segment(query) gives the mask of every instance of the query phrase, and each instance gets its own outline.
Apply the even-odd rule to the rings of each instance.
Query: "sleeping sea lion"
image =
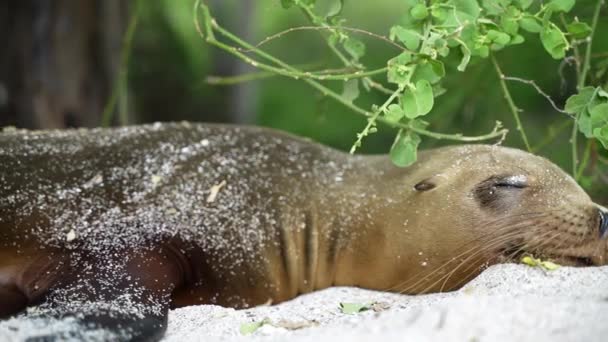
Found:
[[[605,265],[608,258],[608,210],[594,203],[572,178],[547,160],[516,149],[482,145],[452,146],[421,152],[417,163],[405,169],[394,166],[386,156],[353,156],[306,140],[265,128],[219,125],[176,123],[106,129],[39,131],[8,130],[0,134],[0,317],[19,315],[25,320],[69,319],[79,328],[31,338],[41,340],[66,338],[128,340],[159,340],[165,329],[168,308],[199,304],[215,304],[240,308],[288,300],[300,294],[332,286],[354,286],[412,294],[456,290],[491,264],[512,261],[527,253],[568,265]]]

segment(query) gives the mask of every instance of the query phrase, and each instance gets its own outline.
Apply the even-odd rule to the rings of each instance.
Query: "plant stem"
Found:
[[[255,72],[249,73],[233,76],[208,76],[205,80],[207,84],[218,85],[231,85],[243,83],[272,77],[277,75],[275,73],[268,71],[264,71],[260,72]]]
[[[570,143],[571,143],[572,165],[572,174],[575,178],[577,174],[578,160],[578,138],[578,123],[580,116],[577,112],[576,116],[575,120],[574,120],[572,129]]]
[[[576,173],[575,180],[577,180],[578,181],[581,177],[589,161],[593,139],[588,139],[587,142],[585,149],[584,156],[583,154],[583,159]]]
[[[581,75],[580,62],[580,53],[579,51],[577,42],[573,40],[574,44],[570,44],[572,48],[574,55],[575,65],[576,79],[579,80]],[[560,19],[564,27],[567,27],[567,23],[565,18],[564,13],[560,13]]]
[[[378,119],[380,114],[386,111],[387,107],[394,101],[396,97],[400,95],[404,88],[400,87],[384,102],[382,106],[377,109],[370,117],[366,126],[360,134],[359,132],[356,142],[352,146],[349,153],[353,154],[360,145],[364,137],[368,135],[370,130],[375,124]]]
[[[309,5],[301,4],[300,6],[302,10],[313,24],[321,25],[321,28],[335,32],[337,28],[326,24],[316,16]],[[359,69],[362,67],[354,63],[347,59],[341,51],[327,38],[321,34],[324,40],[329,47],[345,66]],[[375,89],[387,95],[391,95],[393,91],[385,87],[381,84],[375,81],[370,76],[365,76],[362,81],[370,87]],[[408,50],[386,38],[363,30],[341,27],[344,30],[367,34],[379,39],[386,41],[402,50],[406,51]]]
[[[491,55],[491,59],[498,76],[501,87],[503,91],[504,96],[514,117],[516,124],[517,129],[520,133],[525,145],[527,150],[531,152],[532,150],[530,145],[519,115],[519,109],[515,104],[508,88],[505,81],[505,77],[501,70],[499,65],[494,55]]]
[[[324,39],[328,46],[334,53],[340,59],[344,65],[352,66],[352,63],[345,57],[343,53],[338,50],[329,40],[324,38]],[[310,5],[304,4],[300,4],[300,7],[312,23],[319,25],[315,20],[317,17],[311,9]],[[328,29],[335,32],[335,29],[332,29],[331,26],[327,25],[324,23],[320,23],[323,28]]]
[[[252,46],[233,35],[216,24],[212,25],[219,33],[232,40],[236,43],[249,49],[253,52],[275,63],[291,73],[295,72],[296,75],[292,74],[278,73],[282,75],[298,79],[297,74],[301,74],[303,73],[281,61]],[[338,94],[314,80],[307,78],[303,78],[303,81],[307,83],[323,93],[324,95],[332,97],[354,111],[365,116],[369,116],[369,113],[350,102],[345,100]],[[207,40],[210,44],[214,45],[228,52],[245,61],[251,61],[251,58],[238,51],[233,47],[208,37]],[[261,63],[254,63],[253,66],[266,71],[275,72],[280,69]]]
[[[580,89],[584,86],[586,81],[586,77],[590,67],[590,63],[592,48],[593,36],[595,32],[597,25],[601,8],[605,0],[598,0],[596,4],[592,21],[591,30],[591,35],[587,38],[588,42],[585,53],[585,58],[582,71],[581,76],[578,83],[578,88]]]
[[[585,53],[585,58],[580,78],[579,78],[577,86],[579,90],[585,86],[586,78],[590,65],[593,38],[597,25],[600,11],[603,4],[603,0],[598,0],[596,4],[592,21],[591,32],[590,36],[587,38],[588,42]],[[572,152],[572,174],[578,182],[579,172],[577,171],[579,162],[578,157],[578,122],[580,118],[580,112],[576,117],[572,130],[571,136]]]
[[[137,26],[140,9],[140,0],[135,1],[135,9],[134,13],[131,17],[126,31],[124,36],[119,68],[117,77],[113,86],[110,98],[106,104],[102,113],[101,126],[106,127],[110,125],[112,121],[115,109],[119,96],[123,97],[120,102],[120,122],[123,126],[128,123],[126,97],[127,86],[128,64],[134,35]]]

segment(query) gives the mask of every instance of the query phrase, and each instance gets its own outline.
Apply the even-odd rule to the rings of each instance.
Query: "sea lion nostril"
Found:
[[[600,210],[600,225],[599,230],[600,234],[600,238],[604,238],[608,237],[608,211]]]

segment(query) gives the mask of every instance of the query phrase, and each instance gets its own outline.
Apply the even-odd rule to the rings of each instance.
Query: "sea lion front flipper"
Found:
[[[72,339],[82,340],[123,341],[156,341],[161,339],[166,328],[172,290],[179,284],[179,268],[174,266],[163,250],[149,251],[137,252],[130,251],[129,255],[119,254],[112,258],[75,258],[77,262],[72,262],[71,274],[51,289],[38,305],[29,309],[23,319],[31,320],[44,327],[39,335],[30,335],[29,341],[46,341]]]
[[[91,311],[93,303],[82,303],[82,307],[75,306],[65,311],[43,307],[34,308],[35,313],[30,313],[20,320],[22,324],[37,328],[28,332],[25,340],[29,342],[39,342],[73,340],[90,341],[157,341],[161,339],[166,329],[167,321],[168,306],[157,313],[147,313],[142,316],[133,311],[125,311],[121,308],[111,308],[105,309],[95,308],[96,313]],[[114,306],[116,302],[106,302],[110,306]],[[84,316],[81,312],[88,312]],[[27,319],[29,322],[22,321]]]

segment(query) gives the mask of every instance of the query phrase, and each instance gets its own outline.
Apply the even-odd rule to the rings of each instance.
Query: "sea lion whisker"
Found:
[[[441,271],[442,268],[446,267],[452,263],[457,261],[457,259],[464,257],[468,253],[474,252],[473,256],[474,255],[482,252],[488,250],[480,250],[477,246],[473,246],[475,247],[470,248],[456,256],[452,258],[448,261],[434,269],[433,271],[425,275],[415,283],[399,291],[400,293],[404,293],[412,289],[420,283],[435,275],[436,273]],[[511,234],[500,236],[493,244],[497,245],[515,236],[517,232],[512,232]],[[432,287],[447,275],[443,275],[440,279],[431,284],[431,288]],[[400,286],[403,286],[408,281],[404,281]],[[465,261],[472,256],[468,256]],[[489,249],[492,245],[486,247]]]
[[[441,271],[441,269],[448,266],[459,258],[463,257],[468,253],[474,252],[479,253],[489,250],[492,248],[521,234],[519,231],[515,230],[498,236],[495,232],[486,235],[486,237],[490,235],[495,239],[484,241],[481,249],[476,245],[468,249],[441,265],[436,267],[432,272],[426,274],[416,282],[398,291],[401,293],[407,292],[436,273]],[[415,279],[426,271],[421,271],[409,279],[390,288],[390,290],[403,286],[413,278]],[[477,239],[458,248],[462,249],[474,242],[479,242],[480,239]],[[516,224],[516,227],[527,224],[526,220]]]
[[[468,271],[470,268],[475,266],[475,263],[468,260],[486,252],[491,250],[495,247],[502,244],[506,241],[510,241],[512,237],[519,235],[517,234],[512,234],[512,236],[504,236],[498,239],[496,239],[490,244],[483,244],[484,248],[479,249],[474,253],[465,259],[450,272],[443,282],[440,288],[440,292],[443,292],[444,288],[448,281],[455,272],[462,266],[467,263],[470,265],[462,271],[464,272]]]
[[[460,258],[464,256],[468,253],[472,252],[478,249],[478,246],[474,246],[454,257],[449,260],[441,265],[437,266],[434,270],[429,273],[425,270],[426,271],[421,271],[414,275],[409,279],[402,282],[386,290],[390,290],[404,286],[408,282],[413,278],[414,279],[419,278],[417,277],[424,274],[424,277],[420,278],[417,282],[399,291],[401,293],[406,292],[406,291],[424,281],[428,278],[432,276],[436,273],[441,271],[441,269],[456,261],[456,259]],[[468,243],[458,249],[462,249],[470,244]]]
[[[522,234],[518,232],[513,230],[512,234],[508,235],[498,236],[497,239],[485,241],[483,244],[483,248],[477,250],[471,255],[466,258],[448,274],[441,278],[445,278],[440,289],[441,293],[443,291],[447,282],[452,275],[463,265],[468,262],[469,266],[461,271],[466,272],[476,264],[467,261],[472,258],[480,254],[488,251],[493,249],[497,246],[509,240]],[[476,271],[474,268],[473,271],[469,272],[467,276],[462,279],[466,280],[472,273]],[[433,286],[441,280],[440,278],[438,281],[430,286]],[[517,228],[522,228],[518,223]],[[526,224],[529,222],[520,222]],[[487,261],[491,263],[491,260]],[[461,283],[459,282],[457,286]]]
[[[477,270],[473,268],[470,272],[469,270],[475,265],[472,263],[470,263],[469,267],[466,268],[461,271],[465,272],[469,271],[466,276],[460,278],[462,279],[457,282],[454,285],[455,288],[459,288],[462,284],[468,280],[470,276],[476,272],[477,272]],[[513,256],[518,254],[522,252],[525,247],[525,244],[522,244],[519,248],[505,256],[505,259],[508,260],[512,259]],[[552,232],[545,232],[546,233],[543,235],[547,235],[551,233]],[[494,259],[498,258],[500,256],[496,256]],[[443,285],[442,287],[440,291],[443,291]],[[447,278],[446,281],[447,283]],[[445,281],[444,284],[445,286]]]
[[[585,237],[579,237],[577,242],[571,243],[565,240],[561,240],[558,244],[554,246],[549,249],[548,253],[553,256],[562,256],[568,258],[574,258],[583,265],[592,264],[591,258],[595,255],[599,255],[598,252],[601,247],[600,243],[595,245],[594,251],[590,253],[586,256],[581,255],[581,253],[562,253],[562,248],[567,245],[568,249],[577,248],[585,245],[584,240],[585,242]],[[545,245],[540,245],[536,248],[539,249],[548,245],[550,241],[546,241]],[[554,238],[562,235],[558,233],[560,232],[555,232]]]
[[[538,245],[535,247],[532,246],[530,242],[523,243],[519,248],[506,256],[506,259],[511,261],[515,263],[519,263],[521,261],[515,259],[515,256],[520,255],[526,250],[533,255],[537,252],[542,245]],[[548,231],[543,233],[539,236],[539,240],[544,241],[547,243],[554,239],[554,238],[560,234],[552,231]],[[547,236],[552,236],[547,239],[543,239]]]

